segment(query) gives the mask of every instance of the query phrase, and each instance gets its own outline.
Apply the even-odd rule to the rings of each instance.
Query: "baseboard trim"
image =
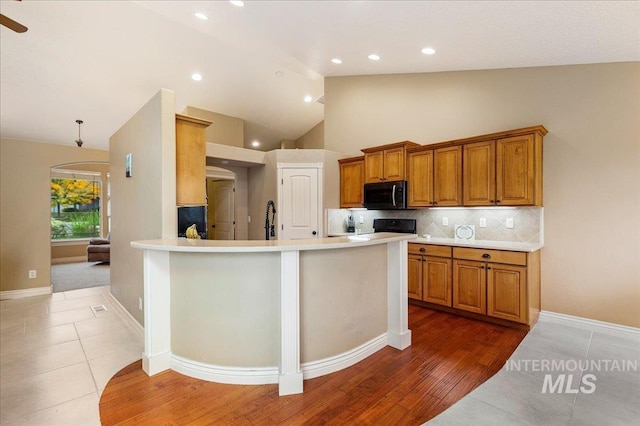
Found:
[[[51,263],[52,265],[57,264],[76,263],[81,262],[85,262],[87,261],[87,257],[86,255],[84,256],[68,257],[51,259]]]
[[[185,358],[175,355],[171,355],[171,369],[188,376],[200,379],[219,383],[234,384],[257,385],[262,384],[274,384],[278,383],[279,377],[279,371],[278,367],[262,367],[258,368],[230,367],[203,363]]]
[[[111,292],[107,293],[109,299],[113,304],[115,308],[114,310],[119,317],[131,328],[139,339],[144,343],[144,328],[124,307]]]
[[[17,290],[12,290],[0,291],[0,300],[15,299],[23,298],[42,295],[47,295],[52,293],[52,289],[51,285],[46,287],[41,287],[25,289]]]
[[[575,316],[547,311],[541,311],[539,320],[547,321],[557,323],[588,329],[592,331],[596,331],[607,334],[621,334],[619,333],[640,335],[640,328],[633,327],[612,323]]]
[[[387,346],[388,337],[385,333],[351,350],[345,352],[338,355],[315,361],[308,362],[301,365],[304,380],[311,379],[332,373],[349,367],[359,362],[378,351]]]

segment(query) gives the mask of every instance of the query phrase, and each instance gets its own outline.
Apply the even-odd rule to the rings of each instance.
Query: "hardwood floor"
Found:
[[[436,416],[497,372],[522,340],[526,332],[464,318],[415,306],[409,304],[409,327],[412,331],[412,346],[403,351],[387,347],[352,367],[329,375],[304,381],[304,394],[279,397],[277,384],[251,386],[218,384],[191,378],[169,370],[149,378],[141,369],[141,360],[129,365],[116,374],[107,385],[100,399],[100,417],[103,425],[254,424],[258,425],[343,424],[418,425]]]

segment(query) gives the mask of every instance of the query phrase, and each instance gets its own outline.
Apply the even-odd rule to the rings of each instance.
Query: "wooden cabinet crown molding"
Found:
[[[182,120],[180,121],[191,123],[206,128],[210,126],[213,122],[195,117],[185,115],[176,113],[175,116],[177,121],[178,120]]]
[[[403,141],[390,144],[361,149],[362,153],[370,153],[380,151],[397,148],[401,148],[420,147],[420,144],[410,141]]]
[[[352,157],[340,159],[338,160],[339,164],[344,164],[361,161],[364,161],[364,156],[359,156],[357,157]]]

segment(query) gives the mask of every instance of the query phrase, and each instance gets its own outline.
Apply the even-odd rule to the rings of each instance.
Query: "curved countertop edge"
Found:
[[[313,250],[338,249],[374,245],[406,240],[412,240],[416,238],[417,234],[389,233],[383,233],[357,235],[341,237],[332,237],[316,239],[290,240],[237,240],[233,241],[203,240],[180,238],[132,241],[130,247],[142,249],[161,251],[184,252],[238,253],[262,252],[304,251]]]
[[[534,252],[539,250],[544,247],[543,243],[512,242],[506,241],[478,240],[472,241],[462,241],[451,238],[433,238],[428,239],[419,237],[411,241],[413,243],[440,245],[471,248],[488,249],[502,250],[526,252]]]

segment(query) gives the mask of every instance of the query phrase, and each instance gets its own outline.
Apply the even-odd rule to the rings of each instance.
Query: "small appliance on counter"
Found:
[[[374,231],[375,233],[382,232],[388,232],[416,234],[416,219],[374,219],[373,223]]]
[[[207,206],[185,206],[183,207],[177,207],[178,215],[178,237],[186,237],[186,230],[194,224],[200,238],[205,239],[207,238]]]
[[[348,233],[356,233],[355,222],[353,215],[350,215],[347,219],[346,224],[347,222],[346,231]]]

